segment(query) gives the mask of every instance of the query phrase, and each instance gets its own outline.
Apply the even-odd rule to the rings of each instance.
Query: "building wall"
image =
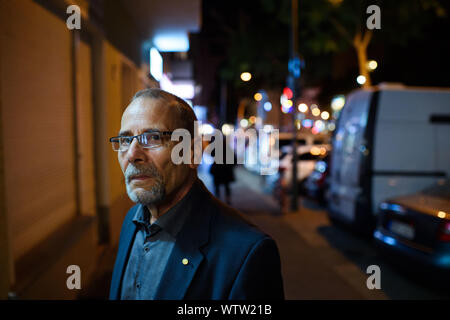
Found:
[[[2,82],[4,155],[6,192],[6,203],[11,232],[14,236],[11,241],[13,259],[18,259],[31,249],[34,243],[40,242],[53,231],[73,217],[76,213],[75,196],[74,155],[71,72],[71,36],[64,23],[53,15],[32,2],[20,0],[15,2],[3,1],[1,11],[2,31]]]
[[[0,200],[4,200],[0,207],[0,298],[5,298],[8,292],[13,291],[22,299],[72,299],[79,295],[77,291],[68,290],[65,283],[67,266],[74,264],[82,268],[82,288],[87,287],[96,265],[100,242],[112,247],[117,245],[123,218],[132,204],[125,192],[124,179],[117,160],[117,153],[112,150],[108,138],[118,134],[122,113],[133,94],[140,89],[150,85],[144,71],[106,40],[102,33],[90,32],[89,41],[81,40],[78,33],[68,30],[64,19],[32,0],[0,1]]]

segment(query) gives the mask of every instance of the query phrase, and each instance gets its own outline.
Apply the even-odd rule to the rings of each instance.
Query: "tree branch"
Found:
[[[344,28],[342,24],[338,22],[335,18],[332,17],[331,20],[331,22],[342,36],[351,44],[353,43],[352,37],[350,35],[346,29]]]

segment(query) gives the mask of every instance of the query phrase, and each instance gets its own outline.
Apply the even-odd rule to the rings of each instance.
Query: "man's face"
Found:
[[[189,165],[175,165],[171,159],[171,153],[174,143],[170,141],[170,136],[163,136],[162,145],[158,147],[150,149],[142,148],[136,139],[133,140],[127,151],[122,152],[118,151],[118,159],[122,170],[124,174],[128,194],[132,201],[146,205],[151,204],[156,204],[165,199],[165,194],[170,194],[181,186],[186,179],[189,173]],[[138,98],[129,105],[122,116],[120,135],[133,136],[141,134],[147,130],[171,131],[175,130],[177,122],[175,118],[177,114],[174,110],[166,106],[163,100],[147,98]]]

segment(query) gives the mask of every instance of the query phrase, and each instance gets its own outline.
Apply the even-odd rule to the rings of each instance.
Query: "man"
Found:
[[[223,204],[209,193],[197,176],[196,166],[192,160],[190,164],[175,164],[171,159],[171,150],[177,142],[171,141],[170,136],[175,129],[182,128],[188,130],[193,138],[195,115],[191,108],[182,99],[158,89],[146,89],[137,93],[123,114],[119,136],[110,139],[118,155],[118,159],[125,178],[127,193],[136,204],[127,214],[123,222],[110,290],[110,299],[284,299],[280,265],[280,257],[275,243],[271,238],[244,221],[237,212]]]

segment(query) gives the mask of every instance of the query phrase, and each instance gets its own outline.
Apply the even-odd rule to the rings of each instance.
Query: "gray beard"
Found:
[[[129,164],[124,174],[125,178],[127,194],[132,201],[139,204],[146,205],[156,204],[162,201],[165,197],[165,182],[163,176],[160,174],[155,166],[151,164],[145,165],[140,165],[136,166],[132,164]],[[133,190],[130,185],[131,177],[138,175],[146,175],[154,178],[154,183],[149,190],[144,190],[140,188],[139,190]]]

